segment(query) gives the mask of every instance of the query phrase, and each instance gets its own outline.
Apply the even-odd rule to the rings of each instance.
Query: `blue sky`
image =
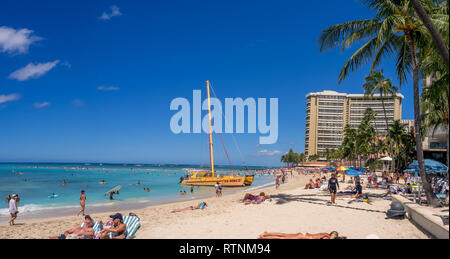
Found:
[[[349,93],[362,93],[362,84],[369,67],[361,69],[340,85],[336,84],[340,69],[352,52],[336,50],[320,53],[318,43],[319,33],[333,24],[371,17],[371,13],[358,1],[321,1],[320,5],[313,1],[270,1],[266,0],[194,1],[171,0],[161,1],[100,1],[43,1],[3,0],[0,11],[0,161],[108,162],[147,163],[208,163],[208,137],[204,134],[174,135],[170,129],[170,118],[175,112],[169,110],[170,102],[176,97],[192,98],[192,89],[204,89],[205,80],[210,80],[219,99],[231,97],[279,98],[279,141],[272,145],[258,145],[259,134],[235,134],[241,152],[236,148],[230,135],[222,136],[233,164],[264,165],[279,165],[280,155],[291,147],[297,152],[304,152],[305,94],[313,91],[332,90]],[[413,118],[412,88],[409,84],[401,87],[404,98],[402,119]],[[228,164],[219,139],[215,135],[215,161],[219,164]],[[395,78],[392,61],[381,64],[387,77]]]

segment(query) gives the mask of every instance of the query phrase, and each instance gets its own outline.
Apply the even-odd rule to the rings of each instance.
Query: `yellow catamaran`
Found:
[[[210,91],[209,80],[206,81],[207,86],[207,90],[209,119],[209,138],[210,160],[210,164],[211,166],[210,171],[202,171],[194,170],[196,171],[191,171],[188,179],[184,179],[181,183],[182,185],[195,186],[214,186],[218,182],[225,187],[239,187],[251,185],[253,183],[254,177],[253,175],[242,176],[228,176],[226,175],[222,176],[218,176],[214,169],[213,145],[212,140],[212,133],[211,114]]]

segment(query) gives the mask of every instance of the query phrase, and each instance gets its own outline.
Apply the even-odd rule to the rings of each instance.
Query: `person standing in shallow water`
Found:
[[[77,216],[81,214],[84,216],[85,216],[85,204],[86,198],[84,189],[83,191],[82,189],[80,197],[79,200],[80,198],[80,203],[81,209],[78,213]]]

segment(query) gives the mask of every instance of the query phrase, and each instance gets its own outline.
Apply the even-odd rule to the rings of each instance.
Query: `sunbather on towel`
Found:
[[[265,233],[259,236],[259,239],[337,239],[338,237],[338,232],[334,231],[330,233],[320,233],[316,234],[304,233],[301,232],[296,234],[273,233],[269,233],[265,232]]]
[[[340,198],[354,198],[358,199],[362,197],[362,185],[358,182],[356,182],[356,184],[351,191],[352,194],[350,195],[337,196]]]
[[[116,214],[109,216],[112,218],[113,222],[113,226],[109,228],[104,228],[101,232],[101,239],[125,239],[127,235],[126,225],[127,224],[123,223],[123,218],[121,214],[120,213],[116,213]],[[110,235],[111,232],[111,237]]]
[[[208,206],[206,202],[203,202],[199,203],[197,206],[193,207],[195,206],[191,206],[181,209],[176,209],[171,211],[171,213],[180,212],[190,210],[203,209],[207,207]]]
[[[63,235],[62,233],[59,237],[53,237],[49,239],[90,239],[94,238],[94,230],[93,228],[94,222],[90,216],[86,215],[84,218],[84,222],[83,226],[79,225],[76,227],[66,231]]]
[[[263,202],[267,199],[269,199],[272,197],[269,195],[266,196],[264,192],[262,192],[259,194],[260,195],[256,197],[252,195],[250,196],[253,196],[253,199],[248,199],[244,201],[246,203],[244,203],[245,205],[252,204],[259,204]]]

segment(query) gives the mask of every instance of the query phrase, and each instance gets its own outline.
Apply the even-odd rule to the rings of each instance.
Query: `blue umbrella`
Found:
[[[424,159],[426,173],[447,173],[448,171],[448,167],[441,163],[437,161],[430,159]],[[408,166],[410,171],[407,172],[419,172],[419,168],[417,160],[416,160]]]
[[[352,176],[360,175],[362,175],[364,174],[357,170],[349,170],[344,174]]]

